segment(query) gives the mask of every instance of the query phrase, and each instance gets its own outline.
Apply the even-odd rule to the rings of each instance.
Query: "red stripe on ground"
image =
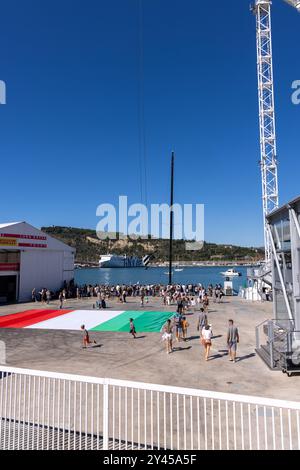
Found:
[[[21,319],[27,316],[32,314],[36,314],[39,315],[44,313],[45,312],[53,313],[61,310],[57,309],[48,309],[42,308],[44,309],[35,309],[22,311],[17,313],[9,314],[2,316],[0,316],[0,327],[2,323],[2,322],[6,322],[8,319],[11,320],[13,319],[15,321],[19,319]]]
[[[3,316],[0,317],[0,327],[2,322],[6,322],[8,318],[9,319],[17,319],[22,318],[28,313],[41,312],[41,309],[38,310],[36,309],[32,310],[29,310],[16,313]]]
[[[57,310],[42,309],[38,310],[29,310],[15,314],[10,315],[6,315],[0,318],[0,328],[22,328],[53,318],[72,312],[74,310]]]

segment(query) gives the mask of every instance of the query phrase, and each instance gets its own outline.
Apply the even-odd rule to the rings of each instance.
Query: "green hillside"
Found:
[[[99,240],[94,230],[69,227],[51,226],[53,227],[42,227],[42,231],[46,232],[51,236],[60,240],[72,247],[76,248],[76,261],[80,263],[97,263],[100,255],[108,253],[133,255],[141,257],[150,253],[157,252],[155,261],[160,262],[167,261],[168,257],[169,241],[165,239],[126,239],[110,240],[107,238],[103,240]],[[261,248],[253,248],[228,245],[221,245],[205,242],[202,250],[198,251],[187,251],[185,248],[185,241],[179,240],[175,240],[173,244],[174,261],[256,261],[263,258],[264,253]]]

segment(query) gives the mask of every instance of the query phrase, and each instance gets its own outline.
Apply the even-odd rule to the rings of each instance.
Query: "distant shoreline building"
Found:
[[[8,223],[0,224],[0,303],[24,301],[30,300],[32,288],[36,288],[37,292],[44,287],[50,290],[56,291],[61,288],[64,282],[70,282],[74,277],[74,264],[75,250],[67,245],[25,222]]]

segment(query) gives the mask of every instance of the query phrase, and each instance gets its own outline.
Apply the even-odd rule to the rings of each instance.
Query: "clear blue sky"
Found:
[[[26,220],[34,225],[65,225],[96,228],[96,206],[103,202],[116,203],[119,194],[129,195],[129,203],[140,202],[138,99],[139,95],[139,53],[138,0],[11,0],[1,3],[0,51],[0,79],[7,83],[7,106],[0,106],[0,156],[1,160],[0,221]],[[172,149],[176,150],[176,201],[180,203],[204,203],[206,210],[205,239],[209,241],[261,246],[263,241],[259,157],[255,30],[255,18],[249,13],[249,0],[220,0],[207,2],[196,0],[144,0],[144,93],[148,195],[148,203],[161,203],[169,200],[169,157]],[[273,23],[280,190],[281,204],[300,194],[299,176],[300,172],[299,139],[300,107],[291,104],[291,82],[300,78],[299,46],[300,42],[300,15],[281,0],[273,0]]]

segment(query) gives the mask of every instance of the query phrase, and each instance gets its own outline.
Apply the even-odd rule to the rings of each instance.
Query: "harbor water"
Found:
[[[75,272],[75,282],[79,285],[90,284],[94,285],[99,284],[103,285],[108,284],[112,285],[123,284],[127,285],[139,283],[144,285],[151,284],[168,284],[168,267],[149,267],[148,269],[142,268],[89,268],[77,269]],[[196,284],[200,283],[205,286],[219,284],[223,285],[225,278],[221,273],[232,267],[242,274],[241,276],[232,278],[234,290],[238,291],[240,287],[246,284],[247,267],[233,266],[208,266],[203,267],[184,267],[182,271],[178,272],[173,270],[173,284]]]

